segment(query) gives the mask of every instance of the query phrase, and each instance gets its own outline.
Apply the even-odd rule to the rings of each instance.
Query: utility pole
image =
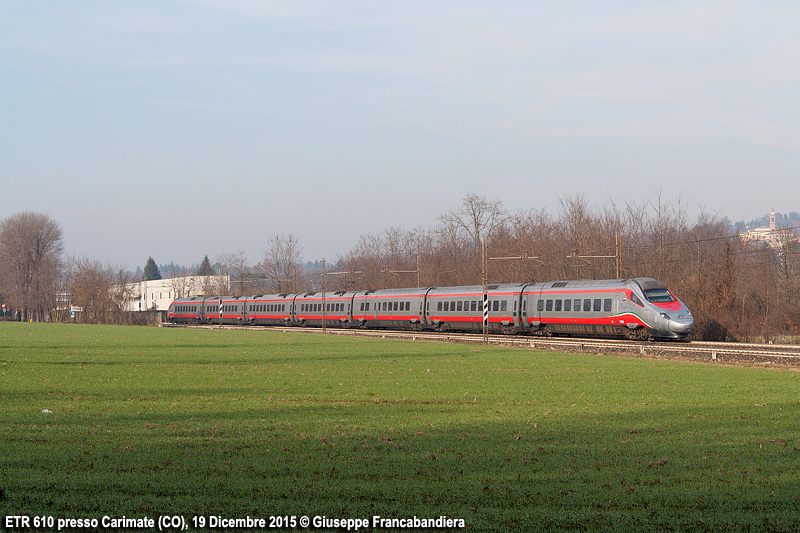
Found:
[[[326,325],[325,292],[325,259],[323,256],[321,263],[321,278],[322,308],[322,333],[326,335]]]
[[[481,249],[482,251],[482,273],[483,295],[483,324],[482,328],[483,332],[483,342],[488,345],[488,315],[489,311],[488,292],[488,275],[487,252],[487,247],[486,238],[483,238]]]
[[[575,252],[566,258],[581,259],[587,263],[584,265],[572,265],[578,269],[592,265],[587,259],[607,258],[616,260],[616,275],[617,279],[621,279],[621,275],[622,265],[621,261],[622,239],[622,235],[616,234],[615,255],[578,255]]]
[[[394,270],[384,269],[380,272],[389,273],[394,275],[399,278],[398,274],[402,274],[407,273],[411,274],[416,273],[417,277],[417,287],[420,287],[421,257],[417,255],[417,265],[416,270]]]

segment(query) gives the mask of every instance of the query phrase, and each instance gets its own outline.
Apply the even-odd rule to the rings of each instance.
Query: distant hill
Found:
[[[775,214],[777,228],[795,226],[800,226],[800,213],[792,212],[787,215],[777,212]],[[752,221],[746,223],[742,221],[735,223],[735,227],[740,228],[747,228],[768,227],[770,224],[770,214],[768,213],[758,219],[750,220]]]

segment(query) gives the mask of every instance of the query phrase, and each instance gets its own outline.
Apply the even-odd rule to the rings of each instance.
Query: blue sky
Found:
[[[150,1],[0,2],[0,218],[25,209],[45,213],[62,223],[68,253],[134,268],[152,255],[157,262],[198,263],[203,256],[245,249],[252,264],[260,261],[269,235],[295,233],[309,259],[345,254],[362,235],[390,228],[430,227],[469,192],[501,199],[509,210],[543,208],[557,216],[558,198],[583,193],[593,205],[650,199],[656,190],[669,199],[681,197],[696,209],[744,221],[759,217],[773,207],[779,212],[800,211],[800,35],[800,2],[666,1],[329,2],[224,0]]]

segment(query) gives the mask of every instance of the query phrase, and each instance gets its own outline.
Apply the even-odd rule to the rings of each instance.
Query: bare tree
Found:
[[[269,290],[281,293],[296,290],[298,271],[301,264],[302,249],[296,236],[292,234],[285,235],[275,234],[268,241],[268,246],[263,255],[262,261],[257,265],[257,269],[263,273],[267,279]]]
[[[245,288],[248,282],[251,281],[252,273],[248,263],[248,254],[243,250],[238,250],[235,252],[218,254],[217,261],[219,265],[219,272],[220,276],[226,276],[230,278],[230,285],[233,290],[235,296],[240,296],[245,294]],[[230,289],[219,286],[221,296],[229,293]]]
[[[172,288],[176,298],[191,297],[191,290],[193,286],[191,277],[188,269],[184,268],[181,268],[171,265],[168,272],[171,288]]]
[[[71,261],[72,281],[71,288],[72,302],[82,308],[81,317],[81,322],[90,323],[123,324],[127,322],[127,308],[132,296],[132,285],[130,276],[126,274],[122,268],[84,259]]]
[[[440,215],[439,220],[447,229],[448,234],[452,239],[456,236],[459,230],[464,230],[471,240],[473,253],[476,257],[480,255],[481,245],[484,239],[488,239],[494,231],[504,224],[508,217],[501,200],[489,200],[484,196],[479,196],[471,193],[463,198],[461,207]]]
[[[41,321],[49,318],[55,307],[55,299],[61,253],[63,249],[62,231],[58,223],[47,216],[32,212],[27,211],[10,216],[0,222],[0,287],[5,287],[1,292],[8,295],[14,308],[21,309],[26,320],[31,317]]]

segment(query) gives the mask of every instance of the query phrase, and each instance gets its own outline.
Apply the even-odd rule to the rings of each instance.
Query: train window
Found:
[[[612,310],[612,300],[610,299],[605,299],[604,302],[604,312],[611,312]]]
[[[567,299],[565,301],[564,299],[563,310],[566,312],[570,312],[572,308],[571,305],[573,300]]]
[[[542,300],[538,300],[537,303],[537,311],[541,312],[542,311],[544,310],[544,301]]]
[[[475,311],[477,310],[477,301],[471,301],[470,308],[470,310],[474,312]]]
[[[457,311],[459,311],[459,312],[463,310],[463,303],[462,301],[458,301],[457,306]]]
[[[601,311],[601,299],[594,299],[594,302],[593,309],[596,313],[597,312]]]
[[[652,289],[644,290],[644,294],[647,299],[651,302],[656,303],[670,303],[675,301],[674,297],[671,294],[668,289],[664,288],[658,288],[656,289]]]
[[[507,310],[507,302],[508,301],[505,300],[501,301],[500,310],[502,312],[508,311]]]
[[[406,301],[406,311],[410,311],[410,301]]]
[[[451,301],[450,303],[450,307],[451,311],[456,311],[456,305],[455,301]]]
[[[364,302],[361,302],[360,305],[360,310],[362,313],[365,309],[365,305]]]
[[[546,302],[546,311],[548,311],[548,312],[553,310],[553,300],[549,299]]]
[[[398,311],[398,307],[399,303],[398,302],[394,302],[394,311]]]
[[[369,311],[370,309],[370,302],[367,302],[366,305],[366,309],[364,310]]]
[[[447,312],[448,312],[450,308],[449,303],[450,302],[446,301],[444,303],[444,311]]]
[[[583,302],[583,311],[586,312],[590,311],[591,309],[591,300],[589,299],[584,299]]]
[[[527,300],[526,298],[523,302],[522,307],[523,313],[526,313],[527,311]]]
[[[496,312],[497,310],[498,312],[499,302],[498,300],[497,300],[495,300],[492,305],[492,310]]]
[[[443,303],[442,301],[438,301],[437,304],[437,311],[442,311],[443,309]]]
[[[560,312],[562,309],[562,300],[558,299],[560,300],[555,300],[555,310],[556,312]]]

